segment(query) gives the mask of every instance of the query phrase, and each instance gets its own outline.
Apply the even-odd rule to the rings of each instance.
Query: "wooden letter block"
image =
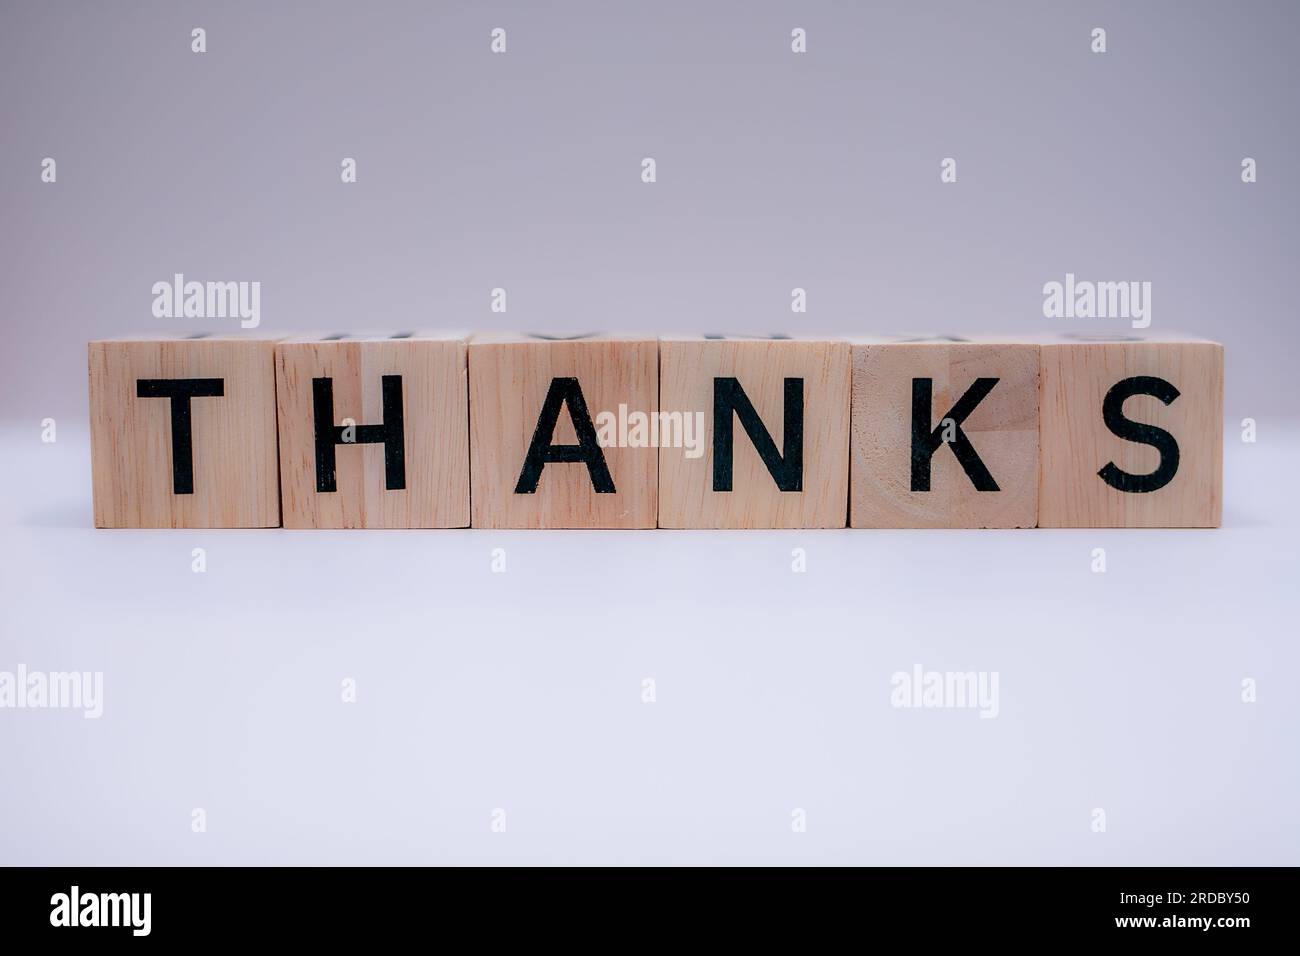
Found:
[[[1215,342],[1177,334],[1151,335],[1136,332],[1109,336],[1085,333],[1042,339],[1042,446],[1039,525],[1043,527],[1217,527],[1221,523],[1223,436],[1223,349]]]
[[[661,425],[659,526],[666,528],[843,528],[847,514],[850,371],[849,343],[811,338],[770,337],[673,336],[661,340],[661,416],[680,416],[682,441]]]
[[[852,456],[850,522],[854,528],[1033,528],[1037,522],[1039,449],[1039,346],[992,337],[972,339],[950,337],[855,338],[853,348]]]
[[[288,528],[417,528],[468,527],[469,518],[468,416],[466,374],[466,340],[455,333],[403,333],[392,336],[307,336],[286,340],[275,347],[284,525]]]
[[[642,529],[655,527],[657,500],[657,450],[638,429],[618,427],[637,416],[652,417],[658,409],[658,345],[653,336],[602,334],[551,337],[524,333],[476,334],[469,346],[473,526],[492,528],[599,528]]]
[[[158,335],[88,343],[91,448],[94,524],[102,528],[238,528],[279,526],[280,517],[276,451],[274,340],[263,337]]]

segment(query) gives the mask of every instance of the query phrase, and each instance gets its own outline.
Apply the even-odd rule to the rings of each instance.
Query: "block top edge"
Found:
[[[653,333],[621,332],[606,331],[594,332],[529,332],[507,331],[474,332],[470,338],[470,345],[525,344],[571,344],[613,342],[657,342],[658,336]]]
[[[1033,345],[1037,343],[1030,333],[978,332],[958,332],[946,333],[926,332],[846,334],[845,339],[852,345],[889,345],[934,347],[970,345]]]
[[[1192,334],[1173,331],[1125,330],[1073,330],[1069,331],[1027,331],[1008,333],[985,332],[936,334],[932,333],[847,335],[846,339],[855,345],[892,345],[947,346],[968,344],[987,345],[1079,346],[1115,346],[1149,344],[1197,344],[1218,345],[1215,341]]]
[[[304,344],[350,344],[399,343],[404,341],[425,342],[463,342],[468,340],[471,333],[461,330],[439,330],[416,329],[388,332],[377,332],[369,331],[357,332],[329,331],[301,332],[293,333],[283,338],[279,344],[283,345]]]
[[[1058,332],[1044,331],[1025,335],[1025,341],[1044,346],[1119,346],[1149,344],[1192,344],[1222,346],[1218,341],[1195,334],[1173,330],[1121,330],[1112,331],[1103,330],[1070,330]]]
[[[171,332],[141,332],[101,338],[89,339],[88,345],[107,344],[158,343],[201,342],[245,342],[266,344],[278,342],[286,338],[286,333],[242,331],[220,332],[183,331]]]
[[[766,342],[777,343],[786,341],[800,343],[843,343],[847,341],[847,337],[841,334],[810,332],[790,333],[779,332],[767,333],[751,333],[713,332],[692,333],[675,332],[660,334],[659,339],[663,342],[675,343],[724,342]]]

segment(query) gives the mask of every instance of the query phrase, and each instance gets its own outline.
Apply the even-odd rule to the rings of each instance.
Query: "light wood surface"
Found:
[[[1032,528],[1037,522],[1039,446],[1039,351],[1036,345],[991,337],[956,342],[943,338],[899,337],[854,339],[850,524],[856,528]],[[939,428],[941,438],[966,439],[992,483],[972,464],[973,478],[954,451],[957,441],[941,443],[929,456],[928,489],[914,489],[912,457],[914,388],[916,380],[930,385],[930,418],[922,424],[927,434]],[[979,394],[988,389],[963,419],[944,428],[944,419],[965,396]]]
[[[1095,335],[1043,337],[1042,342],[1042,439],[1039,525],[1043,527],[1219,527],[1222,513],[1223,403],[1223,349],[1217,343],[1176,334],[1150,335],[1135,333],[1104,341]],[[1179,393],[1168,404],[1153,395],[1135,394],[1122,403],[1123,418],[1155,427],[1167,432],[1178,445],[1178,466],[1169,482],[1157,490],[1139,492],[1116,490],[1098,474],[1108,464],[1136,477],[1156,473],[1163,458],[1157,447],[1119,437],[1105,424],[1103,404],[1107,394],[1119,383],[1137,377],[1155,378],[1168,383]]]
[[[459,333],[416,333],[404,337],[354,336],[330,340],[325,336],[303,336],[283,341],[276,348],[281,476],[285,528],[420,528],[467,527],[470,521],[466,341]],[[384,423],[383,381],[385,376],[400,376],[404,455],[402,488],[388,488],[385,445],[378,442],[339,443],[334,445],[335,491],[319,491],[313,379],[331,379],[333,425],[342,426],[349,417],[358,426],[375,426]]]
[[[620,404],[650,414],[658,409],[658,349],[654,336],[601,334],[569,339],[547,339],[524,333],[476,334],[469,345],[473,527],[498,528],[654,528],[657,514],[657,450],[652,447],[605,447],[601,449],[615,492],[597,493],[589,468],[583,462],[552,462],[544,465],[534,493],[516,493],[527,452],[532,444],[546,398],[556,378],[576,378],[592,422],[602,411],[617,415]],[[550,439],[556,446],[579,443],[568,404],[564,405]]]
[[[280,518],[276,454],[275,384],[273,359],[274,339],[261,336],[221,336],[187,337],[155,335],[95,342],[88,345],[91,450],[94,524],[104,528],[249,528],[278,526]],[[139,396],[140,383],[180,379],[220,380],[221,395],[196,396],[188,400],[191,443],[189,493],[176,493],[172,398]]]
[[[665,412],[704,413],[703,456],[688,458],[684,447],[660,448],[660,528],[843,528],[847,517],[850,372],[848,342],[814,338],[711,338],[695,334],[661,338],[661,407]],[[736,378],[779,452],[785,449],[785,379],[801,379],[804,408],[801,491],[781,490],[740,421],[733,414],[732,490],[714,491],[714,423],[715,377]]]

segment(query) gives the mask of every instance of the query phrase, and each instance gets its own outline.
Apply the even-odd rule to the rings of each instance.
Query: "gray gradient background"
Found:
[[[4,331],[0,373],[6,466],[0,470],[0,669],[104,670],[105,716],[0,710],[0,863],[381,862],[1299,863],[1294,553],[1300,404],[1293,382],[1299,8],[1289,3],[720,3],[40,4],[0,4],[0,260]],[[591,533],[93,532],[85,426],[85,340],[151,328],[222,328],[151,318],[151,284],[170,278],[262,281],[262,329],[531,328],[922,330],[1043,329],[1041,284],[1065,275],[1153,282],[1154,325],[1218,337],[1227,346],[1227,501],[1222,531]],[[1000,671],[1002,716],[892,710],[888,676],[919,662],[929,669]],[[1260,420],[1259,444],[1236,442],[1243,416]],[[1110,573],[1089,574],[1091,548],[1108,548]],[[809,314],[790,315],[791,287],[808,289]],[[1110,53],[1089,53],[1091,27],[1108,29]],[[492,287],[508,288],[508,316],[488,311]],[[1242,677],[1260,681],[1260,703],[1239,703]],[[489,54],[489,30],[508,29],[509,53]],[[208,548],[208,574],[190,574],[190,548]],[[789,573],[790,548],[808,549],[808,574]],[[959,183],[939,184],[942,157],[958,159]],[[341,157],[357,158],[359,183],[339,183]],[[339,704],[341,678],[359,681],[359,703]],[[59,419],[58,444],[38,442],[43,417]],[[791,27],[808,30],[809,53],[789,53]],[[508,549],[509,573],[488,573],[493,547]],[[1241,157],[1258,159],[1259,183],[1240,183]],[[209,833],[190,833],[190,808],[208,810]],[[208,29],[208,53],[190,53],[191,27]],[[656,157],[659,182],[640,183],[641,157]],[[493,807],[508,809],[508,833],[488,832]],[[40,183],[42,157],[58,160],[58,184]],[[658,704],[639,703],[644,676],[658,680]],[[1089,832],[1091,808],[1107,809],[1108,833]],[[789,832],[793,807],[808,811],[808,833]]]

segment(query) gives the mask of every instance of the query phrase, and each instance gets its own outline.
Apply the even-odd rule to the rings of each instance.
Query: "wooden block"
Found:
[[[467,527],[469,522],[469,486],[466,339],[459,334],[413,332],[387,336],[364,335],[302,336],[281,342],[276,348],[281,478],[285,528],[418,528]]]
[[[473,526],[492,528],[653,528],[657,505],[657,448],[602,445],[598,430],[621,410],[649,415],[658,409],[658,347],[653,336],[598,334],[569,337],[549,337],[524,333],[476,334],[469,345]]]
[[[1180,334],[1148,335],[1136,332],[1109,336],[1087,333],[1042,338],[1041,468],[1039,525],[1043,527],[1217,527],[1221,524],[1223,435],[1223,349],[1219,343]]]
[[[852,445],[850,524],[856,528],[1032,528],[1037,522],[1039,443],[1039,346],[1007,337],[899,337],[854,338],[853,357]]]
[[[280,519],[276,450],[274,340],[263,336],[192,335],[188,336],[153,335],[92,342],[88,345],[90,420],[94,524],[102,528],[229,528],[278,526]]]
[[[667,336],[660,341],[661,406],[666,414],[681,413],[684,422],[697,421],[704,432],[697,452],[666,442],[660,450],[660,528],[843,528],[847,514],[850,371],[849,344],[822,338],[693,336]]]

